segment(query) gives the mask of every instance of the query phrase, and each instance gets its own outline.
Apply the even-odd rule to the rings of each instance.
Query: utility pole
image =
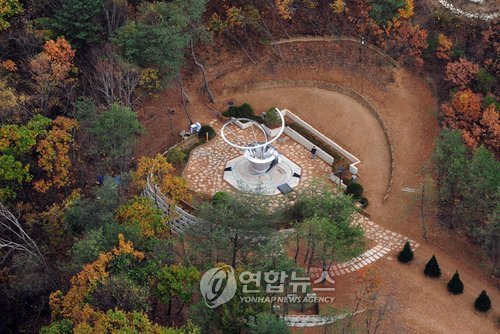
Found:
[[[424,179],[421,190],[421,206],[420,219],[423,230],[423,236],[422,236],[425,241],[427,241],[427,227],[425,221],[425,201],[426,181],[424,176]]]
[[[361,92],[363,95],[364,91],[364,63],[363,65],[364,59],[364,54],[365,38],[363,35],[361,38],[361,70],[362,74],[361,87]]]

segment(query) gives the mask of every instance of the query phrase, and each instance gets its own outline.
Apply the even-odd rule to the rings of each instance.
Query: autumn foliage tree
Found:
[[[415,5],[414,4],[414,0],[405,0],[405,3],[403,7],[398,9],[398,14],[401,19],[410,19],[414,14],[414,9]]]
[[[292,18],[293,12],[291,5],[292,5],[294,1],[292,0],[275,0],[275,5],[277,10],[282,19],[288,20]]]
[[[24,183],[33,180],[33,174],[42,174],[41,178],[33,181],[34,189],[40,192],[44,192],[52,187],[60,188],[71,184],[70,169],[72,165],[70,151],[74,147],[73,132],[78,126],[77,120],[64,117],[58,117],[53,121],[41,115],[36,115],[24,125],[7,125],[0,127],[0,163],[2,167],[0,171],[0,198],[11,198],[15,197],[16,192]],[[36,158],[36,165],[42,172],[38,173],[33,162]]]
[[[450,60],[452,54],[452,50],[453,44],[451,40],[447,36],[442,33],[439,33],[437,37],[437,41],[436,54],[437,58],[441,59],[442,60]]]
[[[346,3],[342,0],[334,0],[330,5],[330,7],[333,11],[335,14],[339,14],[343,12],[347,9],[347,7]]]
[[[22,103],[26,99],[24,99],[23,95],[19,94],[13,87],[9,86],[5,80],[0,79],[0,101],[3,101],[0,105],[0,122],[5,123],[9,120],[15,120],[19,117],[14,117],[13,111],[17,109]]]
[[[359,0],[353,0],[349,1],[336,1],[330,4],[331,9],[335,14],[334,19],[336,28],[340,30],[343,34],[355,36],[365,36],[369,35],[373,40],[377,40],[383,35],[383,30],[379,27],[377,23],[370,15],[371,7],[367,1]]]
[[[140,227],[142,235],[147,238],[154,237],[165,237],[168,230],[166,218],[161,210],[154,206],[154,203],[149,198],[141,197],[136,197],[130,201],[117,209],[116,216],[117,221],[124,224],[138,224]]]
[[[394,19],[388,23],[384,31],[386,36],[385,48],[399,61],[404,64],[418,68],[422,66],[424,63],[422,56],[424,51],[427,47],[427,31],[421,28],[417,25],[412,25],[408,20],[402,20]]]
[[[50,40],[46,42],[41,53],[34,57],[29,64],[33,78],[36,84],[36,88],[40,96],[40,105],[43,110],[47,110],[52,105],[58,105],[58,96],[54,96],[56,92],[64,86],[69,85],[75,81],[70,78],[70,73],[76,69],[73,62],[74,61],[75,53],[71,46],[62,36],[55,40]]]
[[[448,63],[446,66],[446,80],[450,82],[454,86],[460,89],[464,89],[468,87],[471,82],[476,78],[476,76],[480,70],[480,68],[476,63],[471,62],[464,58],[461,58],[457,61]]]
[[[12,199],[16,197],[16,192],[21,189],[23,184],[32,180],[31,167],[29,159],[33,149],[36,145],[38,140],[47,133],[46,129],[48,128],[51,122],[51,120],[38,114],[25,124],[22,125],[10,124],[0,127],[0,200]]]
[[[0,31],[6,29],[10,27],[10,24],[8,20],[9,19],[15,15],[19,14],[23,12],[23,7],[19,1],[17,0],[4,0],[0,1]]]
[[[478,121],[481,115],[481,110],[482,106],[483,98],[481,94],[473,92],[469,89],[457,92],[453,97],[451,101],[451,106],[457,119],[462,120],[469,122],[473,122]]]
[[[52,123],[52,127],[44,138],[38,142],[36,149],[38,156],[38,166],[46,173],[45,177],[34,182],[34,189],[42,193],[52,187],[61,188],[67,186],[72,182],[71,177],[70,170],[72,163],[70,154],[71,148],[75,146],[73,135],[74,130],[78,127],[78,122],[70,118],[59,116]]]
[[[173,167],[167,160],[165,156],[158,154],[153,157],[141,157],[138,162],[138,166],[133,175],[133,181],[136,188],[141,189],[146,186],[148,178],[153,184],[157,184],[162,192],[173,202],[182,201],[190,202],[192,200],[192,196],[188,189],[186,180],[178,176],[172,175]]]
[[[491,147],[498,147],[500,132],[499,118],[498,111],[494,103],[483,109],[483,96],[479,93],[475,93],[469,89],[457,92],[452,98],[451,102],[443,104],[441,108],[443,125],[450,128],[461,130],[467,146],[472,147],[477,146],[478,143],[483,143]]]
[[[87,302],[85,298],[97,285],[100,282],[104,281],[109,275],[106,269],[109,263],[116,257],[124,254],[128,254],[139,260],[144,259],[144,253],[135,250],[131,241],[125,241],[124,237],[120,233],[119,238],[119,246],[109,252],[100,254],[97,260],[84,266],[83,270],[75,276],[71,278],[71,287],[65,295],[61,291],[57,290],[51,294],[49,303],[51,307],[53,319],[68,318],[77,326],[81,324],[83,325],[89,321],[99,319],[103,314],[99,311],[94,309]]]
[[[480,123],[483,127],[482,136],[482,142],[486,145],[490,147],[496,148],[500,147],[500,120],[499,111],[495,105],[496,104],[491,104],[484,110],[481,118]]]

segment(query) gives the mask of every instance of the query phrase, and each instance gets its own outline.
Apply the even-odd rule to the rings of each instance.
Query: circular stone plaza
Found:
[[[187,181],[190,189],[197,192],[212,195],[219,191],[229,191],[235,188],[244,191],[253,191],[265,195],[278,195],[288,190],[280,187],[286,184],[291,189],[296,190],[311,182],[313,178],[328,177],[332,170],[331,164],[321,158],[313,159],[310,150],[314,144],[310,143],[300,143],[290,137],[291,129],[285,128],[284,134],[272,136],[265,135],[255,124],[235,122],[221,132],[224,125],[215,119],[210,125],[220,134],[204,145],[195,149],[192,153],[183,174]],[[259,142],[263,147],[257,147],[257,150],[266,148],[274,154],[269,153],[270,164],[264,165],[262,171],[256,170],[252,161],[253,157],[248,157],[248,151]],[[257,151],[253,155],[260,155]],[[231,142],[240,144],[231,145]]]

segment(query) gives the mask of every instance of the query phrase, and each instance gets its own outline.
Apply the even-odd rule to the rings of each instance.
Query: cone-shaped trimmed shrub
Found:
[[[464,286],[459,276],[458,271],[456,271],[456,272],[450,280],[447,286],[449,291],[453,294],[462,294],[464,289]]]
[[[404,246],[401,252],[399,253],[398,257],[398,261],[403,263],[407,263],[413,260],[414,256],[414,254],[411,248],[409,241],[407,241]]]
[[[491,301],[485,290],[484,289],[476,299],[474,305],[475,309],[481,312],[486,312],[491,309]]]
[[[428,277],[431,277],[436,278],[441,276],[441,271],[435,255],[433,255],[426,265],[424,270],[424,274]]]

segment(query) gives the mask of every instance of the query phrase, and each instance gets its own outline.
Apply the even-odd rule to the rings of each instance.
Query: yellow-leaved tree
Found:
[[[142,189],[146,186],[148,178],[152,184],[158,185],[162,193],[173,203],[181,201],[190,202],[192,201],[192,195],[188,189],[186,180],[182,177],[173,175],[174,168],[167,160],[165,156],[158,154],[153,157],[141,157],[138,161],[138,166],[133,175],[133,183],[138,189]]]
[[[162,238],[166,236],[169,230],[167,222],[167,219],[161,210],[156,207],[151,199],[143,197],[135,197],[130,201],[117,209],[116,216],[117,221],[123,224],[135,224],[139,225],[142,235],[147,238],[154,237]]]
[[[100,283],[105,283],[109,275],[106,268],[114,258],[123,255],[128,255],[138,260],[144,260],[144,253],[134,249],[132,242],[125,240],[123,234],[118,234],[119,245],[109,252],[101,253],[97,260],[84,266],[81,272],[71,278],[71,287],[65,295],[59,289],[50,295],[49,302],[52,313],[52,324],[41,329],[41,333],[61,333],[60,329],[64,327],[64,333],[85,334],[124,333],[159,334],[200,334],[200,329],[189,322],[183,328],[166,328],[151,321],[145,313],[136,311],[128,312],[118,309],[103,311],[96,309],[85,300]]]
[[[107,266],[113,258],[124,254],[128,254],[139,260],[144,259],[144,253],[135,250],[131,241],[125,241],[124,235],[118,234],[119,246],[109,252],[100,254],[97,260],[84,266],[82,271],[70,279],[71,287],[65,295],[59,290],[52,293],[49,300],[53,319],[59,319],[63,318],[70,319],[76,327],[97,321],[104,316],[104,312],[95,309],[85,301],[86,296],[100,283],[104,282],[109,275],[106,270]]]
[[[78,123],[75,119],[59,116],[52,123],[52,127],[44,138],[38,142],[36,149],[38,155],[38,166],[45,172],[46,176],[34,182],[34,189],[43,193],[52,187],[61,188],[68,185],[72,182],[70,171],[72,164],[70,154],[71,148],[75,147],[73,136],[73,132],[78,127]]]

